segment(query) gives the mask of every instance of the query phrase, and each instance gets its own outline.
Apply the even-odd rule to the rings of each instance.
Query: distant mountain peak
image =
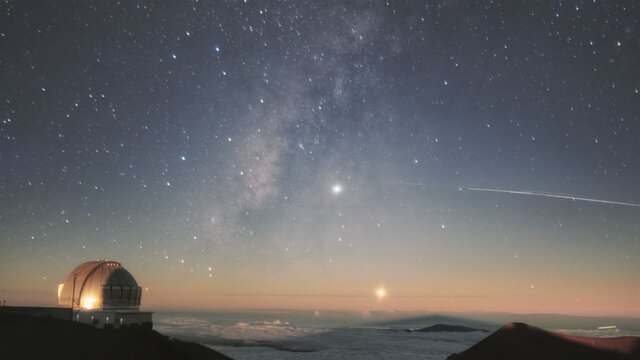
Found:
[[[436,324],[431,326],[419,329],[413,331],[422,332],[488,332],[488,330],[483,329],[479,329],[462,326],[455,325],[441,324]]]
[[[640,337],[631,336],[612,338],[592,338],[575,336],[551,332],[523,323],[513,322],[507,324],[487,337],[463,352],[449,356],[447,360],[512,359],[527,360],[542,359],[551,360],[572,359],[591,360],[640,359]]]

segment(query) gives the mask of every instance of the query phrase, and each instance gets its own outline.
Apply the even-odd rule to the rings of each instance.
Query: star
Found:
[[[341,184],[337,183],[332,186],[331,190],[334,195],[340,195],[343,191],[343,187]]]

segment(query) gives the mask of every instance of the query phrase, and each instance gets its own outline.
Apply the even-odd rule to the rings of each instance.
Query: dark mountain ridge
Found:
[[[110,330],[100,329],[81,323],[42,317],[0,313],[0,359],[111,359],[191,359],[195,360],[202,359],[222,360],[230,358],[202,345],[178,340],[163,335],[155,331],[143,328],[133,328]]]
[[[462,333],[471,332],[488,332],[488,330],[456,325],[440,324],[436,324],[434,325],[411,331],[420,332],[464,332]]]
[[[509,323],[476,344],[461,353],[449,356],[447,360],[478,360],[483,359],[506,360],[559,360],[570,359],[593,360],[623,360],[640,359],[640,337],[629,336],[610,338],[589,338],[555,333],[522,323]]]

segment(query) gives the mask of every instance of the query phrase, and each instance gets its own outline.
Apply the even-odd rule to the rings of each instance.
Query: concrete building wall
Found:
[[[93,311],[73,311],[73,321],[89,324],[101,328],[111,328],[116,329],[122,327],[138,326],[152,328],[152,313],[150,312],[124,311],[112,310],[97,310]]]
[[[137,325],[152,328],[152,312],[117,312],[116,310],[115,317],[118,327]]]

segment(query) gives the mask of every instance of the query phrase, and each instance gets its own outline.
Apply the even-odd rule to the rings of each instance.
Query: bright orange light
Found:
[[[86,297],[88,298],[84,298],[82,305],[83,308],[89,310],[93,309],[95,305],[96,301],[96,299],[92,297]]]
[[[385,289],[381,287],[382,288],[377,289],[375,293],[379,300],[381,300],[385,297],[387,296],[386,290]]]

